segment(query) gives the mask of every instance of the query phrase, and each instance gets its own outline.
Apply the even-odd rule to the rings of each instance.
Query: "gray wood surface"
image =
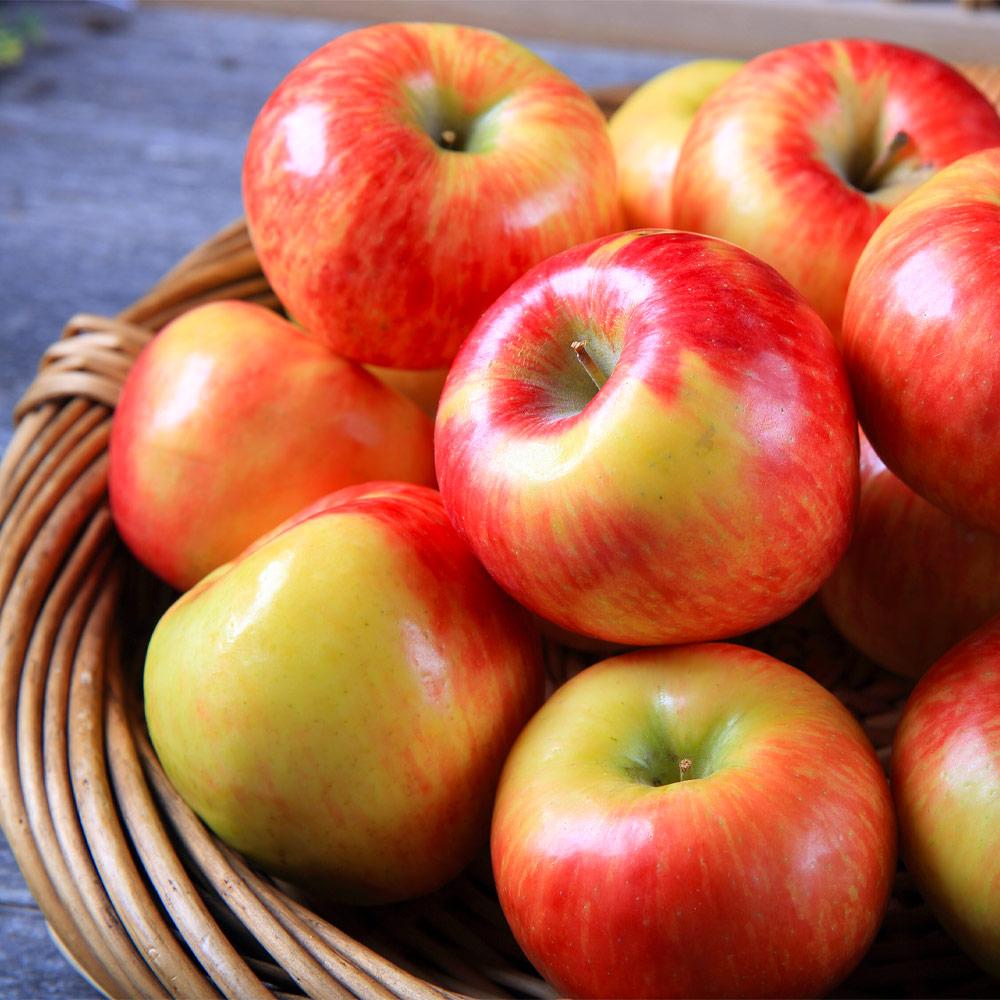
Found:
[[[240,214],[239,171],[246,134],[260,105],[282,76],[300,59],[348,25],[182,8],[136,8],[124,18],[111,17],[100,5],[55,3],[15,4],[0,2],[0,18],[10,18],[16,9],[29,11],[42,22],[46,40],[18,68],[0,73],[0,446],[7,446],[12,406],[31,378],[41,354],[73,312],[114,313],[137,297],[182,254]],[[87,997],[96,995],[63,960],[51,941],[4,841],[0,850],[0,997]],[[586,87],[640,81],[682,58],[677,55],[586,48],[524,40]]]

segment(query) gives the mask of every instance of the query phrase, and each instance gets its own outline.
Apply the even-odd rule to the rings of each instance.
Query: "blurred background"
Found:
[[[383,20],[446,20],[488,27],[508,34],[621,47],[659,48],[702,54],[751,56],[769,49],[811,39],[845,35],[875,36],[922,48],[949,59],[991,61],[1000,57],[1000,10],[996,0],[209,0],[198,5],[220,9],[369,22]],[[992,6],[993,13],[978,13]]]

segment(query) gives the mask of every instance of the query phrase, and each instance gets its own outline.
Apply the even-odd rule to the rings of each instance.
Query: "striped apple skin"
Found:
[[[860,253],[889,211],[936,171],[973,152],[1000,144],[1000,116],[987,98],[955,69],[927,54],[901,46],[866,39],[836,39],[803,43],[767,53],[749,62],[708,99],[695,117],[679,156],[673,190],[675,226],[732,240],[773,265],[800,291],[839,337],[846,293]],[[864,184],[866,173],[900,131],[911,139],[906,152],[878,183]]]
[[[496,783],[512,741],[542,700],[544,679],[539,638],[527,615],[494,584],[453,529],[435,490],[411,484],[381,482],[345,488],[316,503],[188,591],[164,615],[151,638],[144,674],[145,717],[158,755],[175,788],[220,838],[264,868],[316,894],[355,903],[387,902],[429,893],[456,875],[486,843]]]
[[[945,169],[894,210],[867,247],[853,276],[845,310],[844,352],[863,427],[878,455],[918,494],[962,520],[996,533],[1000,531],[1000,440],[997,416],[1000,412],[1000,282],[1000,147],[968,156]]]
[[[443,394],[435,431],[436,468],[447,511],[491,574],[526,607],[563,628],[609,641],[640,644],[720,638],[757,627],[790,611],[818,588],[848,544],[859,487],[857,431],[843,365],[829,331],[815,313],[774,270],[733,245],[693,234],[638,230],[577,247],[545,262],[518,282],[488,310],[455,361]],[[570,345],[582,338],[610,378],[597,392]]]
[[[870,743],[853,717],[833,695],[805,674],[756,651],[725,643],[636,651],[595,664],[565,684],[537,713],[516,742],[502,773],[492,828],[492,854],[499,898],[515,934],[528,956],[565,997],[804,997],[825,995],[857,965],[870,945],[885,911],[895,870],[896,826],[887,782]],[[690,761],[687,780],[679,780],[680,760]]]
[[[263,270],[281,300],[302,324],[343,356],[384,366],[419,369],[447,366],[482,312],[512,281],[550,254],[620,228],[614,156],[604,118],[591,98],[573,81],[527,49],[494,32],[448,24],[377,24],[342,35],[307,57],[280,84],[260,112],[250,135],[243,170],[243,196],[250,232]],[[464,148],[443,148],[439,140],[449,127]]]
[[[1000,619],[996,618],[948,652],[923,677],[908,700],[894,740],[892,759],[892,787],[898,815],[902,855],[918,886],[952,937],[992,975],[1000,978]]]

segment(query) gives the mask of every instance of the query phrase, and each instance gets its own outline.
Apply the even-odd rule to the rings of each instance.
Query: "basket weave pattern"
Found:
[[[16,859],[59,944],[82,972],[104,993],[116,996],[294,995],[428,998],[457,993],[475,996],[554,995],[524,959],[501,915],[485,856],[460,879],[426,900],[373,910],[317,913],[290,890],[259,874],[211,835],[174,792],[153,754],[143,723],[139,679],[144,642],[171,594],[134,564],[115,536],[106,501],[107,446],[113,409],[131,363],[152,334],[177,315],[201,302],[234,297],[277,307],[240,221],[187,256],[146,296],[114,319],[79,314],[44,356],[37,377],[15,410],[18,427],[0,466],[0,817]],[[989,995],[998,989],[958,952],[900,871],[885,924],[869,955],[838,995]],[[746,640],[808,671],[838,695],[861,720],[884,763],[908,684],[878,669],[842,644],[814,605]],[[550,646],[549,673],[556,682],[583,665],[581,656]],[[992,99],[1000,101],[1000,67],[967,71]],[[617,106],[627,89],[597,95],[605,110]]]

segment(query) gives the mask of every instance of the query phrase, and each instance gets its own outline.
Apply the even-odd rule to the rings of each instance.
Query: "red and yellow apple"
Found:
[[[843,346],[862,424],[876,451],[890,468],[917,493],[963,520],[1000,534],[1000,270],[1000,147],[969,156],[939,173],[892,212],[860,258],[846,302]]]
[[[566,997],[802,997],[823,995],[848,974],[866,952],[884,915],[895,870],[895,828],[889,788],[872,748],[857,722],[837,699],[808,676],[762,653],[734,645],[714,644],[632,652],[590,667],[556,691],[520,735],[503,770],[492,826],[492,858],[500,902],[516,937],[535,967]]]
[[[845,372],[832,336],[816,314],[774,270],[729,243],[693,234],[638,230],[574,248],[541,264],[511,287],[485,314],[452,366],[439,409],[435,434],[437,471],[447,512],[491,574],[526,607],[564,629],[616,643],[647,645],[733,636],[782,617],[817,589],[843,553],[851,534],[858,487],[857,430]]]
[[[743,64],[740,60],[704,59],[685,63],[662,72],[635,90],[609,119],[609,132],[616,157],[620,200],[627,228],[669,228],[673,225],[672,180],[680,148],[695,113],[708,96]]]
[[[161,619],[150,642],[144,677],[146,719],[160,762],[181,796],[222,839],[267,870],[324,895],[361,904],[397,900],[430,892],[458,873],[486,841],[496,782],[512,741],[542,699],[543,675],[537,634],[524,614],[488,577],[450,525],[437,493],[425,487],[389,483],[350,487],[327,498],[183,595]]]
[[[252,129],[243,169],[243,195],[250,230],[263,270],[282,302],[307,328],[343,356],[384,366],[416,369],[446,367],[485,307],[529,267],[562,249],[620,228],[613,153],[604,120],[596,105],[575,83],[523,47],[493,32],[445,24],[377,24],[338,37],[295,67],[267,101]]]
[[[861,489],[857,521],[852,543],[821,591],[822,605],[835,626],[856,647],[885,668],[904,676],[919,677],[952,646],[1000,612],[1000,537],[965,524],[921,498],[884,466],[862,433],[861,438]]]
[[[908,700],[894,740],[892,758],[892,785],[897,811],[903,857],[920,890],[956,941],[992,975],[1000,978],[1000,619],[996,619],[954,648],[923,677]]]
[[[735,74],[708,99],[697,114],[680,153],[674,183],[674,226],[730,239],[774,266],[804,295],[838,336],[847,288],[860,253],[889,210],[942,167],[974,151],[1000,144],[1000,117],[987,99],[959,73],[929,55],[882,42],[851,39],[809,42],[761,55]]]
[[[346,485],[386,478],[433,484],[432,422],[417,407],[355,364],[338,357],[271,311],[250,303],[223,300],[193,309],[169,324],[145,348],[127,376],[117,407],[110,444],[109,489],[111,509],[121,536],[142,563],[178,589],[187,589],[213,569],[238,555],[247,545],[310,502]]]

